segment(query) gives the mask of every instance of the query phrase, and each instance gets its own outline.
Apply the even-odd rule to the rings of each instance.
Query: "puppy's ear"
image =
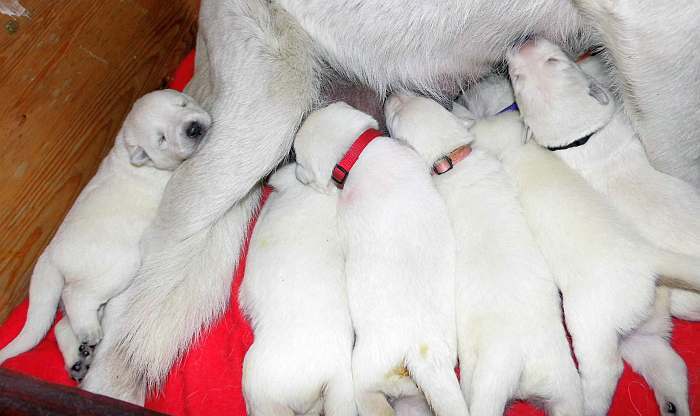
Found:
[[[595,81],[591,81],[589,85],[588,90],[589,95],[598,101],[602,105],[609,105],[610,99],[606,91]]]
[[[147,163],[150,159],[144,149],[140,146],[131,146],[127,146],[130,159],[130,163],[135,166],[142,166]]]

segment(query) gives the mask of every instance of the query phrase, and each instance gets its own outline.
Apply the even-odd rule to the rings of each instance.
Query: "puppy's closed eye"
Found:
[[[165,147],[167,143],[167,139],[166,139],[165,135],[161,135],[158,141],[159,146],[161,147]]]

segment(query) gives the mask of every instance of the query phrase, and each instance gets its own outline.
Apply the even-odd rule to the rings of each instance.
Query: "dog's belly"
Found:
[[[422,0],[352,1],[330,0],[277,0],[280,5],[297,20],[310,36],[323,58],[340,72],[382,91],[393,86],[423,87],[433,89],[440,81],[477,77],[489,69],[492,64],[501,60],[508,47],[524,35],[539,34],[561,44],[570,40],[580,27],[579,16],[569,3],[556,0],[509,0],[498,2],[487,0],[442,0],[427,2]]]

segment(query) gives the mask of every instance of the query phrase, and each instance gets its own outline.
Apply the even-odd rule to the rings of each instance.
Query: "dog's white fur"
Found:
[[[317,102],[324,75],[339,74],[375,87],[380,92],[403,86],[435,91],[444,80],[476,79],[503,56],[512,43],[521,37],[535,33],[575,49],[593,42],[582,33],[590,33],[570,2],[553,0],[511,0],[500,2],[481,0],[443,0],[428,4],[421,0],[373,2],[361,1],[239,0],[204,0],[201,7],[195,78],[187,89],[210,110],[216,122],[200,152],[180,168],[167,188],[155,227],[147,234],[145,256],[136,287],[130,291],[134,308],[124,315],[113,356],[113,372],[103,377],[131,381],[124,386],[145,381],[157,387],[173,363],[204,327],[221,314],[228,302],[228,290],[247,221],[255,205],[259,180],[274,168],[290,149],[294,132],[303,117]],[[680,83],[660,91],[664,96],[691,101],[694,90]],[[668,151],[668,158],[682,158],[683,148]],[[658,138],[661,142],[676,143],[673,134]],[[142,324],[141,316],[154,316],[153,323]],[[686,32],[694,31],[694,25],[684,18]],[[681,46],[664,49],[681,56]],[[649,33],[659,30],[650,24]],[[205,275],[208,283],[200,282]]]
[[[246,265],[246,276],[241,286],[239,298],[241,307],[252,324],[255,340],[245,357],[243,368],[243,388],[249,415],[341,415],[352,416],[356,414],[352,377],[351,358],[354,337],[345,287],[344,256],[341,249],[337,228],[337,192],[320,193],[300,183],[295,176],[295,164],[282,167],[270,177],[269,184],[275,188],[261,212],[252,235]],[[302,126],[297,137],[320,132],[309,132]]]
[[[389,138],[381,137],[371,142],[363,151],[347,178],[338,203],[338,222],[343,248],[346,255],[346,273],[349,304],[356,338],[352,359],[353,378],[359,415],[394,415],[386,396],[395,397],[417,394],[416,385],[421,389],[437,415],[468,415],[467,407],[460,393],[454,367],[457,358],[454,307],[455,246],[446,208],[433,185],[424,164],[413,150]],[[297,178],[322,190],[332,189],[331,171],[357,137],[368,128],[378,126],[373,118],[343,103],[335,103],[310,115],[305,124],[311,134],[297,136],[295,146],[298,166]]]
[[[602,105],[588,93],[592,81],[558,46],[541,39],[527,45],[510,59],[511,73],[519,74],[513,84],[524,121],[533,132],[533,138],[542,146],[561,145],[560,139],[567,137],[573,120],[597,118],[608,121],[602,126],[592,125],[592,131],[579,131],[578,134],[596,132],[585,145],[555,152],[555,154],[584,177],[593,188],[603,194],[625,219],[634,224],[641,235],[651,243],[668,250],[700,257],[700,195],[694,187],[677,178],[659,172],[652,167],[626,115],[617,109],[616,101],[611,98]],[[668,402],[673,403],[678,415],[688,415],[686,366],[669,344],[671,329],[668,306],[668,289],[660,287],[655,310],[658,314],[649,325],[645,325],[622,342],[623,357],[642,374],[654,389],[663,415]],[[700,305],[700,295],[676,289],[681,298],[694,299],[696,307]],[[570,105],[546,107],[553,102],[561,102],[560,96],[566,96]],[[584,101],[591,103],[589,116],[580,113]],[[588,67],[602,66],[595,56],[588,60]],[[676,309],[681,309],[686,303],[679,303]]]
[[[623,220],[611,205],[580,176],[556,156],[531,141],[525,144],[526,130],[517,113],[506,113],[476,123],[472,130],[475,137],[475,146],[486,149],[501,159],[504,167],[516,185],[526,218],[563,294],[563,302],[567,325],[572,336],[583,384],[585,412],[588,416],[606,413],[622,368],[619,340],[644,324],[651,317],[657,279],[668,284],[680,282],[688,287],[697,289],[700,282],[700,263],[697,259],[658,249],[639,236],[635,228]],[[502,134],[508,128],[512,134]]]
[[[461,385],[472,415],[502,415],[509,399],[540,398],[551,415],[583,415],[583,399],[580,379],[572,358],[561,317],[560,297],[552,276],[525,220],[513,186],[497,160],[480,150],[474,150],[466,159],[455,165],[452,170],[433,178],[448,207],[457,243],[456,311]],[[465,125],[436,102],[426,98],[411,96],[391,96],[385,105],[387,124],[393,137],[405,140],[426,160],[426,171],[436,160],[460,146],[470,143],[472,138]]]
[[[700,143],[698,131],[700,124],[700,94],[694,93],[700,90],[700,78],[697,71],[700,66],[700,57],[696,52],[700,39],[697,17],[700,13],[700,3],[692,0],[677,2],[660,2],[652,0],[572,0],[595,27],[607,49],[604,55],[612,70],[614,84],[624,98],[623,103],[653,166],[661,171],[683,179],[700,189]]]
[[[70,369],[81,360],[91,361],[91,349],[101,341],[103,332],[100,322],[102,307],[112,298],[123,291],[130,283],[140,264],[139,241],[145,229],[152,222],[165,186],[175,168],[194,152],[199,140],[187,136],[188,127],[196,121],[202,130],[209,126],[211,117],[188,96],[172,90],[164,90],[150,93],[139,99],[133,106],[116,138],[114,147],[101,164],[97,172],[80,194],[53,238],[38,260],[31,278],[27,321],[20,334],[0,352],[0,363],[34,347],[44,336],[53,322],[57,306],[61,299],[66,316],[57,327],[59,341],[65,349],[66,365],[75,377],[84,374],[85,368]]]

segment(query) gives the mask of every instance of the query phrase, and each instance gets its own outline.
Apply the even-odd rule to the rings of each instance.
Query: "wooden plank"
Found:
[[[0,368],[0,414],[9,416],[52,415],[80,415],[84,416],[119,415],[125,416],[134,415],[162,415],[160,414],[125,402],[94,394],[79,389],[56,385],[5,370]]]
[[[63,217],[110,147],[122,121],[134,100],[143,94],[164,85],[164,79],[193,46],[199,0],[64,0],[60,2],[22,0],[31,15],[28,19],[0,16],[0,146],[3,150],[0,154],[0,322],[4,320],[10,310],[24,298],[33,264],[52,236]]]

